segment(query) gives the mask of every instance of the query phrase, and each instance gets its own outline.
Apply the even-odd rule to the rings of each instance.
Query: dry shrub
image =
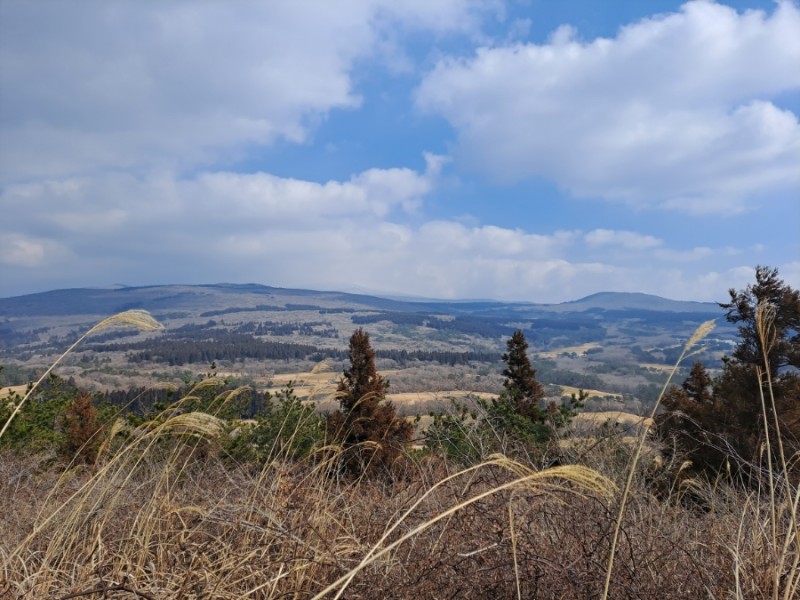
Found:
[[[325,465],[277,460],[258,471],[232,466],[222,454],[195,449],[210,440],[188,435],[189,419],[184,419],[177,439],[161,425],[98,466],[96,474],[83,468],[60,474],[43,470],[35,458],[0,455],[0,495],[8,500],[0,518],[2,570],[0,598],[60,598],[102,589],[155,598],[311,598],[333,585],[324,597],[371,598],[484,598],[488,597],[567,598],[599,597],[603,585],[617,514],[607,481],[590,471],[571,466],[538,472],[500,457],[467,471],[453,472],[445,461],[431,457],[408,461],[409,470],[399,483],[376,478],[343,483],[327,476]],[[694,490],[716,498],[711,510],[686,508],[677,489],[666,499],[651,494],[653,473],[648,466],[637,471],[623,520],[610,598],[772,598],[770,567],[775,558],[766,519],[769,502],[722,485]],[[586,460],[621,485],[625,480],[620,453],[631,446],[610,444],[597,446]],[[173,445],[171,452],[153,451],[167,440]],[[797,557],[796,537],[791,543],[791,555]],[[779,527],[791,526],[785,513]]]

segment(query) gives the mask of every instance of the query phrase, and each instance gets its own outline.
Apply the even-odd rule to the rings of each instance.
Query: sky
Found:
[[[728,289],[749,285],[756,265],[776,266],[785,282],[800,288],[800,3],[796,0],[694,0],[438,0],[236,1],[0,0],[0,297],[64,288],[127,285],[242,283],[425,298],[560,302],[602,291],[643,292],[675,299],[726,301]]]

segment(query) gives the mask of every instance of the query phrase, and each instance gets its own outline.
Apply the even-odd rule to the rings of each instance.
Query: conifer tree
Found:
[[[755,271],[756,282],[739,291],[730,289],[730,303],[720,303],[729,322],[738,324],[740,340],[730,357],[724,357],[722,373],[709,390],[710,378],[698,362],[681,388],[673,387],[664,397],[665,412],[658,418],[659,430],[664,437],[674,440],[698,468],[715,473],[728,468],[758,477],[762,465],[764,444],[768,437],[774,443],[779,435],[788,456],[800,449],[800,378],[797,371],[800,366],[800,293],[779,279],[777,269],[760,266]]]
[[[507,352],[501,356],[506,365],[502,373],[505,378],[503,385],[505,392],[518,413],[534,421],[543,420],[544,412],[539,406],[544,397],[544,391],[542,385],[536,380],[536,373],[527,354],[528,344],[522,330],[516,330],[507,343]]]
[[[682,384],[682,388],[689,399],[703,405],[709,405],[713,403],[712,384],[712,380],[701,361],[696,361],[693,366],[689,376]]]
[[[340,400],[340,410],[329,415],[327,425],[329,434],[343,446],[342,464],[347,471],[355,475],[391,472],[402,455],[402,450],[410,441],[413,428],[411,423],[397,416],[394,406],[385,400],[388,383],[378,374],[375,362],[375,352],[371,346],[368,334],[360,327],[351,336],[349,346],[350,367],[344,371],[337,390]]]
[[[98,420],[98,415],[93,403],[92,395],[82,390],[73,401],[68,405],[64,415],[64,423],[65,439],[60,450],[66,460],[76,460],[91,465],[95,463],[101,442],[99,433],[101,426]]]
[[[726,312],[726,319],[730,322],[739,324],[740,341],[732,355],[733,361],[745,365],[753,365],[768,369],[773,379],[783,367],[790,366],[800,370],[800,291],[793,289],[779,278],[777,269],[758,265],[755,272],[756,283],[748,286],[743,290],[729,289],[730,303],[719,303]],[[757,313],[759,304],[768,307],[773,313],[771,342],[766,350],[768,365],[764,364],[764,353],[757,325]]]

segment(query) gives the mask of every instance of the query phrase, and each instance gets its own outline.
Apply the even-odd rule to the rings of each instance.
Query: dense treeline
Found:
[[[192,385],[178,389],[159,387],[152,388],[136,387],[106,392],[99,397],[98,402],[116,407],[124,413],[141,416],[152,415],[174,404],[177,400],[191,395],[198,396],[201,404],[208,405],[214,397],[218,397],[223,392],[233,390],[233,386],[229,384],[225,384],[213,388],[212,393],[203,398]],[[245,390],[237,392],[235,399],[225,403],[224,407],[216,407],[215,412],[223,410],[228,418],[239,418],[252,419],[269,409],[269,394],[260,392],[254,389],[249,388]],[[207,406],[183,406],[183,411],[196,410]]]
[[[452,366],[469,364],[474,362],[487,363],[487,362],[494,363],[499,359],[500,353],[488,352],[468,351],[464,352],[448,351],[429,351],[417,350],[413,351],[399,350],[376,350],[377,358],[393,360],[403,366],[410,361],[433,362]]]
[[[423,313],[382,312],[377,314],[361,315],[354,315],[351,319],[355,325],[361,325],[374,323],[382,321],[388,321],[397,325],[424,326],[433,329],[447,331],[456,331],[460,333],[492,338],[511,335],[515,329],[505,324],[504,320],[481,317],[473,317],[461,316],[450,319],[443,319],[438,315]]]
[[[155,338],[127,344],[121,343],[92,346],[94,352],[128,352],[127,358],[130,363],[157,362],[173,366],[182,366],[188,364],[209,364],[214,361],[233,361],[246,359],[261,360],[305,360],[320,361],[326,358],[343,361],[346,356],[345,349],[323,348],[308,344],[260,340],[251,335],[231,332],[224,330],[214,330],[212,336],[207,333],[202,337],[209,339],[183,339]],[[434,362],[449,365],[462,365],[474,362],[497,362],[499,353],[471,351],[417,350],[412,351],[388,349],[377,351],[378,358],[393,360],[404,366],[411,361]]]
[[[588,373],[580,373],[557,368],[555,361],[543,359],[537,359],[536,364],[538,378],[542,383],[564,385],[581,388],[592,389],[603,389],[607,386],[600,377],[594,374]]]
[[[132,363],[151,361],[176,366],[194,363],[202,363],[209,364],[214,361],[226,360],[233,361],[246,359],[263,360],[273,359],[282,360],[302,360],[313,354],[324,353],[326,357],[341,358],[345,355],[341,350],[321,350],[314,345],[296,343],[259,340],[250,335],[219,331],[211,340],[185,340],[155,339],[132,344],[125,350],[140,350],[128,354],[128,361]],[[112,346],[102,348],[121,350]]]
[[[39,333],[46,331],[48,329],[44,328],[35,330],[25,331],[16,331],[7,327],[0,326],[0,350],[10,350],[19,345],[35,343],[39,341]]]
[[[232,307],[207,311],[200,314],[201,317],[211,317],[244,312],[273,311],[279,311],[284,310],[283,307],[268,305],[258,305],[251,307]]]
[[[333,308],[326,309],[316,305],[287,303],[285,306],[260,304],[252,307],[232,307],[207,311],[200,314],[201,317],[208,317],[219,316],[244,312],[264,312],[262,311],[275,312],[308,311],[318,311],[323,314],[328,313],[350,313],[355,312],[355,309]]]
[[[296,334],[304,336],[311,336],[329,338],[338,338],[338,331],[330,322],[322,321],[300,322],[293,322],[289,323],[270,321],[262,321],[257,323],[253,322],[244,323],[233,328],[233,331],[239,333],[249,333],[258,336],[290,336]]]

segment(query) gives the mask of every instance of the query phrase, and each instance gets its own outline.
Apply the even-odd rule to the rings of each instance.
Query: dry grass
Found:
[[[0,388],[0,399],[9,397],[16,394],[19,395],[24,394],[27,388],[27,385],[19,385],[15,386]]]
[[[425,455],[406,456],[393,479],[340,480],[328,466],[335,449],[329,448],[301,463],[279,458],[261,468],[235,463],[223,453],[224,424],[212,415],[172,411],[128,433],[124,443],[106,444],[96,467],[53,468],[51,458],[0,453],[0,532],[0,598],[144,598],[148,599],[251,598],[627,598],[716,598],[792,600],[800,591],[797,507],[800,502],[798,487],[776,472],[772,489],[752,492],[690,480],[677,487],[667,475],[671,469],[641,459],[650,443],[644,426],[633,448],[613,433],[593,443],[590,453],[573,447],[562,451],[562,466],[541,470],[499,456],[457,473],[443,460]]]
[[[648,428],[653,427],[653,419],[621,411],[600,411],[596,412],[585,412],[577,414],[574,418],[572,424],[573,429],[577,431],[588,429],[596,429],[605,425],[612,426],[624,429],[635,429],[643,425]]]
[[[561,385],[561,391],[562,395],[569,395],[573,394],[577,396],[582,391],[587,394],[587,398],[606,398],[604,397],[622,398],[622,394],[618,393],[592,389],[587,389],[570,386]]]
[[[5,499],[0,525],[4,535],[0,543],[0,598],[65,598],[105,589],[110,597],[170,598],[333,598],[341,590],[346,598],[590,598],[601,596],[616,518],[615,503],[632,450],[611,440],[583,459],[592,469],[578,465],[540,471],[498,457],[466,471],[452,473],[444,462],[433,458],[409,460],[405,474],[394,481],[369,480],[341,481],[326,475],[320,463],[277,461],[259,470],[230,464],[214,449],[214,426],[186,421],[179,436],[167,423],[147,429],[95,470],[75,469],[61,473],[44,467],[38,458],[0,454],[0,496]],[[665,499],[653,495],[653,471],[638,469],[624,514],[609,598],[770,598],[774,554],[768,524],[769,500],[722,487],[692,489],[715,500],[708,512],[685,507],[680,500],[686,489],[674,489]],[[779,534],[790,525],[785,504],[778,523]],[[797,557],[797,544],[791,541],[789,558]]]

